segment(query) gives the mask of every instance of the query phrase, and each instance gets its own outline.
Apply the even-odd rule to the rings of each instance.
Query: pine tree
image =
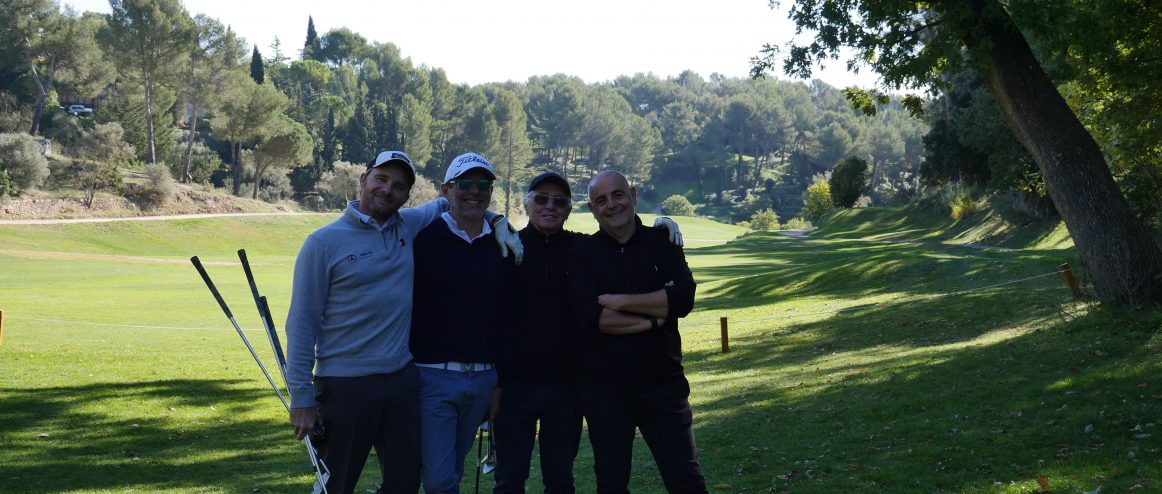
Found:
[[[313,21],[313,17],[309,15],[306,38],[301,58],[302,60],[315,59],[320,49],[320,43]]]
[[[373,119],[367,107],[363,102],[363,97],[361,93],[358,97],[358,102],[353,115],[347,124],[343,140],[343,152],[344,160],[350,163],[366,163],[372,158],[376,141],[374,134]]]
[[[256,45],[253,48],[252,58],[250,66],[250,77],[258,84],[263,84],[265,79],[265,71],[263,59]]]
[[[373,107],[372,114],[374,124],[375,150],[378,151],[400,149],[398,117],[394,107],[389,107],[382,103],[378,103]]]

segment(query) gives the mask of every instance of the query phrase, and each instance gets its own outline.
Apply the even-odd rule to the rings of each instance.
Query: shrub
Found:
[[[134,196],[135,201],[144,209],[156,209],[172,199],[175,194],[174,182],[169,167],[164,164],[151,164],[146,166],[145,172],[147,177],[146,181]]]
[[[830,187],[827,181],[819,180],[810,185],[806,192],[805,203],[802,212],[805,217],[816,221],[828,212],[834,209],[830,191]]]
[[[74,151],[77,156],[91,160],[112,162],[116,164],[126,164],[135,157],[134,147],[124,141],[124,131],[119,123],[115,122],[97,124],[92,131],[84,132],[77,140]]]
[[[326,210],[326,205],[325,200],[319,193],[310,193],[302,197],[300,203],[303,208],[313,211],[321,212]]]
[[[0,170],[0,198],[15,196],[19,191],[14,181],[9,176],[7,170]]]
[[[662,212],[667,215],[676,216],[695,216],[695,209],[692,203],[684,196],[675,194],[664,200],[662,204]]]
[[[405,203],[405,207],[414,207],[425,203],[435,199],[440,196],[439,188],[430,180],[421,176],[417,176],[416,181],[411,190],[409,200]],[[494,194],[494,197],[499,197],[499,194]]]
[[[767,195],[759,194],[751,194],[741,201],[738,207],[740,212],[745,216],[754,214],[761,211],[772,207],[772,202]]]
[[[260,200],[273,203],[287,200],[293,197],[294,191],[288,174],[290,170],[281,169],[277,169],[270,173],[265,174],[262,180],[263,186],[259,189],[258,198]]]
[[[802,217],[795,217],[788,221],[783,225],[783,229],[790,230],[800,230],[813,228],[813,224],[808,220]]]
[[[333,166],[333,170],[323,173],[316,188],[328,206],[340,208],[345,206],[348,201],[358,199],[359,191],[359,185],[358,180],[365,167],[338,160]]]
[[[850,208],[854,206],[862,191],[868,175],[868,165],[866,161],[855,157],[849,157],[840,161],[834,166],[828,183],[830,190],[832,201],[835,207]]]
[[[961,219],[973,213],[977,210],[977,205],[969,190],[963,189],[958,197],[951,203],[951,218],[958,221]]]
[[[779,229],[779,223],[777,214],[773,210],[768,208],[757,212],[753,214],[750,220],[750,229],[757,231],[769,231]]]
[[[91,208],[97,192],[102,190],[119,188],[122,184],[122,176],[117,167],[111,164],[78,160],[73,162],[73,175],[76,179],[77,185],[82,191],[84,195],[84,203],[87,208]]]
[[[10,195],[14,196],[25,190],[36,188],[41,186],[49,174],[48,162],[34,137],[24,134],[0,134],[0,171],[6,172],[9,185],[5,188],[12,189]]]

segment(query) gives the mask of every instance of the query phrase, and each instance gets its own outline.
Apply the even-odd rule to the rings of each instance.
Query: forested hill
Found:
[[[1026,1],[930,2],[788,2],[796,27],[819,35],[779,57],[779,49],[755,47],[762,79],[739,79],[688,71],[669,78],[637,73],[594,84],[563,73],[472,86],[452,84],[442,69],[404,57],[393,42],[369,42],[364,35],[342,27],[317,32],[312,18],[304,12],[303,38],[258,48],[229,29],[230,22],[187,11],[179,0],[110,0],[111,14],[77,13],[53,0],[0,1],[0,200],[38,188],[83,195],[89,205],[99,195],[130,195],[146,209],[169,201],[164,183],[175,179],[271,202],[295,200],[312,209],[336,209],[357,193],[357,174],[377,150],[406,149],[428,178],[436,178],[452,157],[471,149],[492,159],[499,176],[493,207],[511,214],[530,176],[556,169],[579,186],[598,168],[623,170],[639,188],[643,211],[657,211],[668,200],[680,212],[771,227],[800,214],[814,221],[831,208],[927,203],[955,215],[972,214],[974,201],[1001,193],[1032,218],[1061,214],[1094,276],[1105,275],[1102,292],[1107,300],[1162,299],[1159,251],[1147,236],[1162,224],[1162,161],[1159,157],[1162,65],[1156,58],[1161,10],[1139,2]],[[779,68],[802,77],[814,63],[838,57],[840,45],[854,49],[855,64],[874,70],[895,87],[929,90],[930,99],[891,97],[778,78],[769,69]],[[128,187],[121,179],[126,168],[149,176],[146,188]],[[412,195],[435,194],[431,181],[425,179]],[[1119,273],[1139,273],[1150,280],[1123,282]]]
[[[335,163],[366,163],[378,149],[403,148],[422,166],[424,175],[435,179],[452,157],[472,149],[494,160],[501,174],[500,204],[538,172],[552,168],[576,181],[606,167],[622,170],[642,186],[643,199],[652,206],[675,192],[725,218],[741,219],[762,208],[774,207],[787,218],[799,212],[805,187],[844,156],[865,156],[884,191],[915,190],[926,123],[907,116],[894,102],[873,118],[853,112],[838,89],[822,83],[739,79],[688,72],[666,80],[649,74],[626,75],[611,81],[589,84],[566,74],[538,76],[525,81],[471,86],[451,84],[442,69],[403,57],[395,43],[369,43],[364,35],[342,27],[317,34],[312,20],[304,14],[303,39],[268,48],[255,47],[229,30],[230,19],[210,19],[185,10],[177,0],[137,3],[114,1],[113,15],[67,13],[50,0],[5,3],[0,64],[6,98],[0,132],[27,132],[33,119],[39,124],[32,132],[52,139],[58,155],[109,161],[168,164],[175,177],[269,199],[306,198],[332,207],[344,200],[335,181],[350,178]],[[56,71],[32,71],[23,49],[23,35],[49,27],[48,37],[31,38],[33,55],[55,63]],[[92,107],[92,118],[63,111],[72,103]],[[50,96],[41,104],[38,83],[52,85]]]

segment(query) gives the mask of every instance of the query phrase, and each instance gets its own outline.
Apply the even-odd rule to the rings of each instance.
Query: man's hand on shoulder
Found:
[[[665,216],[656,218],[653,227],[667,230],[669,236],[669,240],[674,246],[683,247],[683,239],[677,223],[669,217],[663,217]]]
[[[516,264],[519,265],[523,259],[523,245],[519,237],[519,233],[510,225],[506,217],[502,215],[498,215],[492,219],[491,224],[494,236],[500,247],[502,256],[507,257],[510,251],[513,253]]]

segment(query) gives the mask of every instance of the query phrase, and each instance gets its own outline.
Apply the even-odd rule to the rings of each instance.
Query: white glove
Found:
[[[670,218],[666,217],[657,217],[652,227],[666,229],[669,233],[669,241],[676,246],[683,247],[683,239],[677,223]]]
[[[521,263],[523,259],[523,245],[520,240],[518,232],[512,227],[503,215],[497,215],[491,222],[494,236],[500,248],[503,257],[507,257],[510,251],[514,254],[514,258],[517,265]]]

